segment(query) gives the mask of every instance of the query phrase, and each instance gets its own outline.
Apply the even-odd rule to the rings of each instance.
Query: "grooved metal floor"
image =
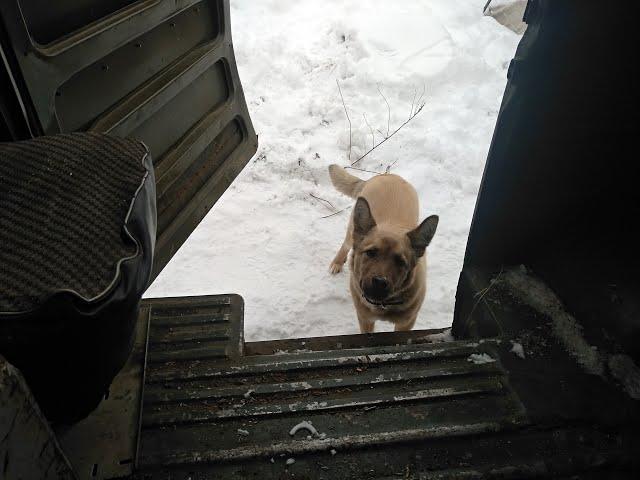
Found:
[[[404,344],[328,350],[281,352],[269,355],[235,356],[227,347],[239,343],[231,338],[234,322],[232,303],[210,298],[184,310],[171,299],[152,309],[138,468],[146,474],[168,475],[167,470],[173,467],[190,472],[198,465],[211,468],[255,461],[292,470],[301,456],[322,454],[330,459],[349,451],[474,434],[494,433],[515,428],[526,423],[523,407],[504,382],[505,373],[493,351],[494,342],[457,342],[434,344]],[[307,420],[318,430],[317,435],[305,430],[289,435],[293,426]],[[471,354],[484,354],[485,363],[470,362]]]
[[[135,466],[139,479],[282,478],[337,479],[371,478],[382,479],[529,478],[544,476],[557,478],[582,472],[585,478],[626,478],[626,456],[634,448],[623,431],[607,430],[577,418],[532,417],[511,385],[510,374],[503,365],[512,363],[511,342],[498,339],[429,343],[428,331],[273,341],[242,344],[242,300],[235,295],[151,300],[150,330],[138,455]],[[291,430],[306,421],[312,429]]]

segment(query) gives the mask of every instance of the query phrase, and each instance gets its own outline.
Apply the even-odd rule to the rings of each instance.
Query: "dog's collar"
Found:
[[[362,293],[362,298],[368,303],[384,310],[385,309],[390,306],[394,306],[403,304],[404,302],[403,300],[389,301],[379,302],[373,301],[368,298]]]

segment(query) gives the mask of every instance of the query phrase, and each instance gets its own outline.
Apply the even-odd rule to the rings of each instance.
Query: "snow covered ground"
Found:
[[[520,37],[481,12],[486,0],[361,1],[313,0],[231,0],[231,14],[234,43],[240,75],[260,145],[256,155],[149,289],[146,297],[237,292],[245,298],[245,336],[250,340],[357,333],[358,327],[348,288],[348,270],[332,277],[327,269],[345,234],[349,211],[323,219],[334,210],[310,194],[326,199],[339,211],[353,202],[332,189],[326,169],[330,163],[348,164],[349,129],[335,80],[339,81],[352,124],[352,161],[371,147],[372,136],[363,116],[374,129],[376,143],[387,130],[387,108],[378,88],[387,98],[391,109],[390,132],[409,117],[413,97],[424,93],[425,106],[419,115],[359,164],[364,169],[383,171],[386,167],[410,180],[419,192],[423,217],[432,213],[441,216],[438,231],[428,251],[428,292],[416,328],[431,328],[451,325],[455,292],[479,184],[506,80],[506,70]],[[376,330],[391,330],[390,325],[378,322]],[[354,172],[366,179],[371,174]]]

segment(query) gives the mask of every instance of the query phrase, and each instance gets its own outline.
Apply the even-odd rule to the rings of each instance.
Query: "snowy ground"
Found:
[[[334,190],[329,181],[326,167],[332,163],[347,164],[349,130],[336,84],[339,80],[353,126],[353,160],[371,146],[372,138],[362,114],[375,130],[387,131],[387,107],[377,88],[385,94],[391,108],[390,132],[408,118],[415,92],[424,92],[425,109],[398,133],[361,162],[361,168],[380,171],[392,163],[392,171],[410,180],[419,192],[423,216],[438,213],[441,224],[428,251],[428,292],[416,328],[431,328],[451,325],[455,291],[479,183],[506,80],[506,70],[520,37],[481,12],[486,0],[361,1],[311,0],[231,0],[231,14],[235,51],[243,86],[260,145],[257,154],[146,293],[147,297],[237,292],[245,298],[245,335],[250,340],[357,333],[358,328],[348,289],[348,270],[332,277],[327,269],[343,238],[349,211],[322,219],[333,211],[309,194],[324,198],[340,210],[352,202]],[[390,325],[378,322],[377,330],[390,330]],[[375,131],[376,143],[383,137]],[[354,172],[366,179],[370,174]]]

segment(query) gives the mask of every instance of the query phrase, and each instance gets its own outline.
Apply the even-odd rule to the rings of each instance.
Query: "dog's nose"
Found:
[[[384,299],[388,295],[389,289],[389,284],[386,278],[382,277],[373,277],[371,280],[371,284],[370,291],[367,293],[373,298],[380,299]]]
[[[373,277],[372,280],[372,287],[377,290],[387,290],[388,288],[388,281],[383,277]]]

